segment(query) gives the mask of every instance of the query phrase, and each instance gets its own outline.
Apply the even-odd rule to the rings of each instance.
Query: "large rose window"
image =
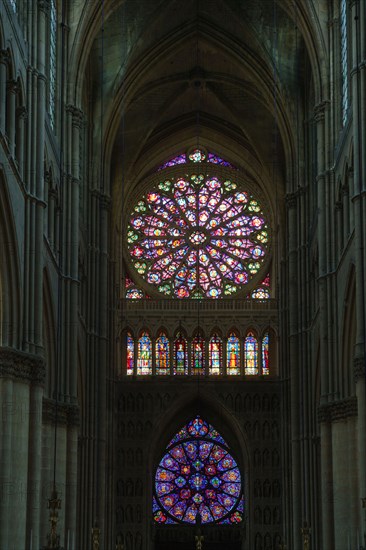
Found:
[[[222,175],[210,175],[213,168],[204,171],[202,166],[196,165],[198,172],[161,179],[136,203],[130,216],[127,237],[130,261],[143,280],[165,295],[180,298],[223,297],[232,295],[249,283],[261,269],[267,258],[269,241],[268,224],[261,202],[248,190],[236,183],[235,178],[227,179],[228,170]]]
[[[165,524],[174,523],[196,523],[199,513],[202,523],[226,523],[231,524],[241,522],[243,518],[244,505],[241,476],[237,463],[229,451],[228,445],[216,430],[198,415],[180,430],[168,445],[167,450],[160,462],[156,471],[153,504],[153,514],[156,522]]]

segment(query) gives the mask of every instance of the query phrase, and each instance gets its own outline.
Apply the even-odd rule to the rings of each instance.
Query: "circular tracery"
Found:
[[[198,416],[176,435],[169,445],[166,453],[160,462],[156,472],[155,481],[155,502],[154,519],[160,523],[195,523],[198,512],[201,517],[202,523],[236,523],[242,521],[243,503],[241,487],[241,477],[239,469],[224,440],[210,425]]]
[[[231,295],[250,282],[260,269],[268,253],[268,226],[261,203],[246,190],[240,188],[234,181],[202,173],[195,173],[171,178],[161,181],[137,202],[130,217],[128,229],[128,248],[131,260],[139,275],[148,283],[167,296],[182,298],[203,297],[217,298]]]

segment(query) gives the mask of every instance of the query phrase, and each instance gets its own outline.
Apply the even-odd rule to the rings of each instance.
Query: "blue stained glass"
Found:
[[[164,456],[160,462],[155,475],[155,492],[153,500],[153,518],[158,523],[175,523],[180,522],[194,524],[199,511],[203,523],[236,523],[242,521],[244,509],[242,495],[240,471],[224,440],[217,431],[200,416],[196,416],[177,433],[170,442]]]

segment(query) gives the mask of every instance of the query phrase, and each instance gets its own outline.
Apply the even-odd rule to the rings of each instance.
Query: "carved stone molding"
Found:
[[[17,94],[19,90],[19,83],[16,81],[18,80],[11,79],[7,81],[7,91],[14,94]]]
[[[60,425],[75,426],[80,426],[80,411],[78,406],[73,404],[57,403],[57,421]],[[56,402],[51,399],[43,398],[42,415],[42,419],[44,423],[49,423],[54,424],[56,420]]]
[[[358,357],[354,359],[354,367],[353,365],[354,371],[354,379],[356,383],[360,380],[365,378],[365,374],[366,368],[365,359],[362,357]]]
[[[358,415],[358,410],[357,399],[354,395],[354,397],[347,398],[339,401],[322,405],[318,409],[318,422],[333,422],[346,419],[350,417],[354,417]]]
[[[1,49],[0,52],[0,63],[7,65],[10,60],[10,55],[8,50],[6,49]]]
[[[17,118],[20,119],[26,120],[28,117],[28,112],[25,106],[21,106],[17,108],[16,111]]]
[[[0,377],[5,378],[16,379],[43,386],[45,382],[46,371],[45,367],[45,363],[43,358],[8,348],[0,348]]]
[[[38,6],[39,10],[44,12],[47,16],[50,10],[50,0],[38,0]]]

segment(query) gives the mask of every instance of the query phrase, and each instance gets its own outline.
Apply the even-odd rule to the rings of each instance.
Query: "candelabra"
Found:
[[[122,535],[118,535],[116,541],[116,543],[115,550],[124,550],[124,545],[122,541]]]
[[[301,533],[303,537],[303,550],[310,550],[310,534],[311,530],[307,523],[306,521],[301,529]]]
[[[99,550],[100,546],[100,529],[97,524],[97,521],[94,525],[94,526],[92,529],[92,550]]]
[[[60,535],[57,534],[58,512],[61,508],[61,501],[58,497],[57,491],[54,486],[50,499],[48,499],[48,508],[50,511],[50,515],[49,520],[51,525],[50,532],[47,536],[47,546],[42,547],[42,550],[64,550],[60,545]]]

